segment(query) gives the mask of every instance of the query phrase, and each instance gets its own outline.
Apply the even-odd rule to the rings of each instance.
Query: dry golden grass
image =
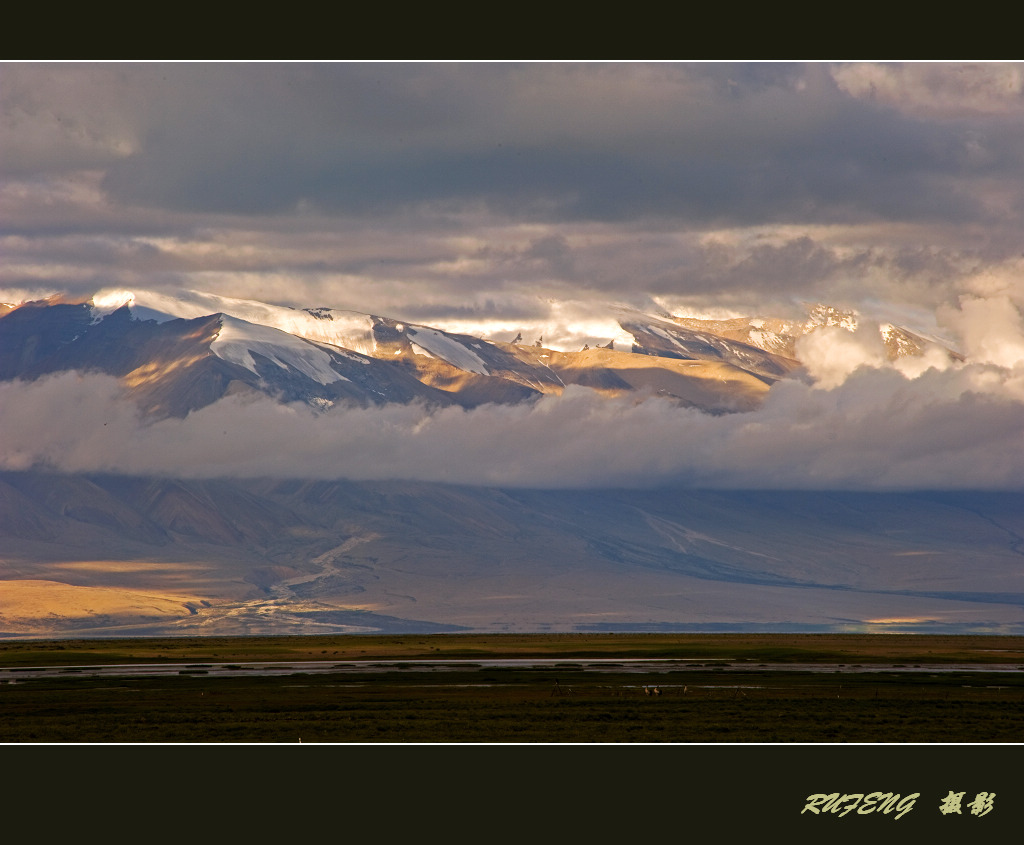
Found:
[[[186,603],[200,601],[196,596],[101,587],[79,586],[48,580],[11,580],[3,582],[3,597],[0,603],[0,629],[8,634],[43,635],[52,634],[55,627],[76,625],[82,621],[108,616],[120,619],[127,617],[146,618],[187,617],[191,613]]]

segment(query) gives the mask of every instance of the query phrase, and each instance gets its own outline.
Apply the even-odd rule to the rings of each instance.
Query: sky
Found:
[[[1024,438],[1024,65],[1005,63],[6,63],[0,63],[0,301],[16,302],[60,292],[88,296],[100,288],[190,289],[290,306],[351,309],[506,340],[525,328],[552,338],[579,336],[608,302],[683,316],[801,316],[808,303],[823,302],[936,336],[967,356],[964,366],[931,360],[912,373],[886,364],[868,334],[821,333],[803,349],[814,381],[774,388],[763,410],[726,421],[648,407],[598,405],[574,392],[535,408],[445,412],[446,427],[405,418],[397,408],[364,424],[368,440],[358,461],[350,442],[363,428],[316,429],[329,447],[350,457],[324,471],[356,476],[397,474],[478,483],[637,483],[638,478],[713,484],[880,485],[887,475],[929,486],[1019,486]],[[44,384],[29,399],[4,391],[5,467],[45,453],[64,468],[76,465],[66,438],[44,442],[37,428],[14,446],[16,426],[47,412]],[[623,464],[590,466],[581,438],[539,449],[561,413],[589,418],[590,445]],[[202,414],[174,460],[211,471]],[[676,450],[668,462],[653,446],[698,435],[709,445],[703,452]],[[382,430],[408,444],[415,429],[426,445],[398,459]],[[455,445],[480,451],[462,472],[450,468]],[[291,445],[314,435],[303,429],[282,434]],[[94,395],[109,398],[108,385],[88,383]]]

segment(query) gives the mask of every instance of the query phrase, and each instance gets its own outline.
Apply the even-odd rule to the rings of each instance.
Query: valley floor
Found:
[[[0,742],[9,743],[706,743],[1017,743],[1024,739],[1024,641],[1015,637],[905,637],[649,635],[475,637],[455,635],[431,637],[254,638],[166,641],[4,642],[0,649]],[[246,671],[241,661],[229,672],[214,672],[214,662],[255,659],[285,665],[305,659],[348,662],[334,671],[302,672],[269,676]],[[170,676],[89,676],[88,668],[132,661],[182,666]],[[650,659],[650,671],[642,674],[607,662],[614,656]],[[485,665],[486,657],[537,657],[537,664]],[[431,671],[416,671],[421,661],[433,654]]]

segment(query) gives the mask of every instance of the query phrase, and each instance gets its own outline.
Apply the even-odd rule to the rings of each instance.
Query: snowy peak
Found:
[[[373,353],[372,319],[370,315],[323,308],[300,310],[248,300],[240,300],[186,289],[173,296],[150,291],[104,290],[94,295],[90,303],[95,319],[99,320],[122,307],[127,307],[133,319],[160,323],[175,319],[190,319],[220,313],[251,324],[264,326],[313,341],[335,345],[368,355]]]
[[[221,314],[220,318],[221,328],[210,348],[218,357],[244,367],[255,374],[259,375],[253,355],[257,353],[282,369],[292,369],[323,385],[332,384],[342,378],[332,367],[332,359],[330,355],[310,342],[278,329],[251,323]]]
[[[699,327],[689,328],[678,323],[638,316],[621,318],[619,324],[635,338],[633,351],[643,354],[687,360],[718,361],[729,364],[762,378],[773,380],[785,377],[800,367],[798,361],[741,340],[729,338],[710,330]]]
[[[362,405],[420,402],[443,406],[452,403],[452,397],[425,384],[400,366],[330,344],[314,342],[269,325],[252,322],[221,312],[192,315],[203,310],[195,302],[136,295],[101,296],[79,304],[43,302],[28,303],[0,318],[0,379],[35,379],[48,374],[72,370],[104,373],[118,378],[146,415],[183,417],[230,394],[251,393],[268,395],[281,402],[301,402],[321,411],[340,403]]]
[[[407,326],[405,332],[415,352],[440,359],[462,370],[484,376],[489,375],[490,371],[486,363],[480,354],[484,349],[484,342],[464,336],[452,335],[439,330],[423,326]]]
[[[694,318],[674,317],[673,321],[682,327],[741,342],[790,359],[797,359],[796,342],[803,336],[825,328],[839,328],[853,333],[862,328],[860,316],[855,311],[845,310],[822,304],[809,307],[806,319],[796,322],[764,317],[743,317],[726,320],[707,320]],[[908,356],[921,356],[929,349],[939,345],[952,360],[963,360],[963,356],[934,340],[892,323],[884,322],[879,325],[879,331],[889,359],[893,361]]]
[[[842,310],[820,303],[811,307],[807,319],[803,325],[801,333],[807,333],[823,327],[839,327],[854,333],[858,327],[858,316],[856,312],[848,310]]]
[[[290,309],[283,309],[187,291],[179,298],[147,292],[140,294],[122,290],[105,290],[94,295],[89,304],[92,315],[92,325],[100,324],[115,314],[126,313],[133,322],[163,324],[176,320],[192,321],[213,316],[218,320],[219,328],[207,348],[218,357],[260,376],[254,355],[285,370],[293,370],[322,385],[329,385],[343,378],[332,367],[332,356],[299,334],[275,326],[290,324],[277,312],[291,313]],[[208,308],[222,305],[246,317],[234,316],[226,311],[209,312]],[[302,327],[302,317],[291,322],[290,328]]]
[[[794,326],[791,322],[775,318],[753,317],[744,317],[725,320],[708,320],[692,318],[674,317],[673,321],[679,325],[697,331],[709,332],[724,338],[745,343],[771,353],[792,359],[796,357],[794,346]]]
[[[939,348],[943,350],[951,360],[960,361],[965,360],[963,355],[944,346],[938,341],[913,332],[908,329],[883,322],[880,326],[881,337],[890,360],[896,360],[900,358],[922,356],[930,349]]]

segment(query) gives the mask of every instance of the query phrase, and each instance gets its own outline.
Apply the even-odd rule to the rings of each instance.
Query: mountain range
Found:
[[[517,404],[579,384],[607,396],[650,393],[716,414],[756,408],[773,383],[801,373],[795,347],[799,338],[823,326],[856,327],[856,315],[817,305],[802,323],[760,318],[720,321],[655,316],[619,306],[608,307],[619,332],[604,343],[575,350],[545,348],[542,338],[523,344],[521,332],[510,342],[457,333],[377,315],[324,308],[295,309],[189,291],[173,296],[150,292],[103,291],[82,302],[59,297],[9,307],[0,324],[0,380],[28,379],[70,370],[102,372],[116,377],[148,416],[182,417],[229,394],[262,393],[284,402],[302,402],[324,411],[338,404],[374,405],[419,402],[429,406],[457,405],[470,408],[489,403]],[[882,328],[891,358],[919,354],[936,342],[888,323]]]
[[[1024,632],[1024,493],[697,490],[665,485],[643,489],[532,489],[423,482],[293,478],[197,478],[67,471],[10,464],[0,475],[0,637],[471,631],[723,630]],[[228,397],[264,397],[329,416],[343,408],[412,405],[435,409],[522,405],[576,387],[610,399],[660,397],[681,408],[717,416],[751,412],[781,381],[806,378],[799,356],[803,339],[821,328],[855,328],[857,315],[817,305],[799,322],[762,316],[715,321],[610,306],[615,333],[574,349],[546,347],[541,337],[484,338],[384,316],[325,308],[295,309],[192,292],[102,291],[85,301],[54,297],[0,309],[0,382],[31,383],[69,371],[112,376],[145,421],[181,420]],[[894,324],[881,324],[879,341],[891,358],[922,355],[938,341]]]

